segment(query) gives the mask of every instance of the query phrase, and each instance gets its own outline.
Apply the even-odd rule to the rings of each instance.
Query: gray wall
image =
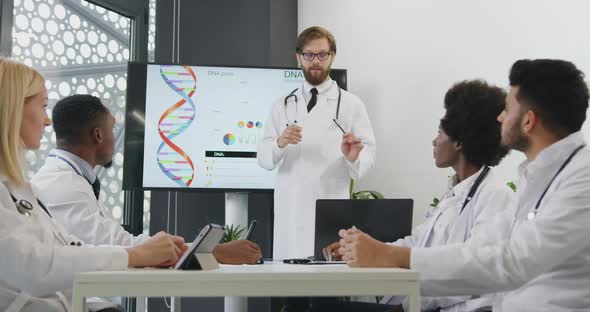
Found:
[[[272,1],[268,0],[250,0],[246,1],[230,0],[180,0],[180,30],[179,59],[181,63],[193,65],[232,65],[255,66],[282,66],[295,67],[295,41],[297,34],[297,0],[291,0]],[[156,31],[156,46],[155,57],[157,62],[168,62],[172,61],[173,31],[173,14],[174,7],[171,0],[161,0],[157,2]]]
[[[295,42],[297,34],[297,0],[250,0],[246,1],[230,0],[180,0],[180,26],[178,30],[178,51],[173,44],[177,41],[173,34],[175,33],[174,0],[157,0],[155,63],[174,63],[173,53],[178,55],[179,63],[190,65],[222,65],[295,67]],[[225,195],[221,192],[178,192],[152,191],[151,204],[150,232],[155,233],[161,230],[170,230],[191,240],[201,227],[210,222],[224,224],[225,216]],[[258,223],[252,239],[262,247],[264,257],[270,257],[272,252],[273,196],[271,192],[249,194],[249,203],[248,220],[257,219]],[[182,300],[181,307],[182,311],[223,311],[223,298],[187,298]],[[259,298],[249,300],[249,311],[270,311],[270,301]],[[149,311],[163,311],[167,310],[161,298],[149,299]]]

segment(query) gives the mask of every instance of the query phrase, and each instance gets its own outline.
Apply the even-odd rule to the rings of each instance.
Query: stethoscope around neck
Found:
[[[13,194],[9,192],[10,195],[18,212],[22,215],[29,217],[32,217],[32,212],[34,207],[32,203],[25,199],[17,199]],[[64,245],[76,246],[80,246],[83,244],[79,241],[77,242],[72,241],[68,243],[64,236],[58,231],[54,229],[53,233],[56,238]],[[44,204],[37,198],[36,199],[38,204],[52,220],[53,218]]]
[[[479,187],[487,176],[490,171],[490,166],[485,165],[481,173],[479,174],[474,183],[471,187],[462,205],[459,215],[461,214],[473,198]],[[430,218],[435,212],[438,205],[431,210],[426,213],[426,218]],[[443,200],[447,198],[449,193],[453,190],[449,190],[443,197]]]
[[[11,193],[10,195],[13,201],[18,212],[22,215],[27,216],[31,216],[32,214],[33,206],[29,201],[25,200],[17,200]]]
[[[9,193],[13,201],[18,212],[22,215],[30,217],[32,215],[32,211],[34,206],[28,201],[24,199],[22,199],[18,200],[12,193]],[[51,215],[44,204],[38,199],[36,199],[40,207],[47,213],[49,217],[53,217]]]
[[[554,175],[547,186],[546,187],[538,200],[534,208],[526,215],[526,219],[530,221],[534,219],[535,219],[542,201],[544,198],[547,192],[554,181],[557,177],[571,161],[576,154],[587,145],[583,144],[579,146],[569,155],[569,156]]]
[[[300,89],[296,88],[287,95],[284,100],[284,111],[287,122],[286,127],[290,126],[292,124],[296,124],[298,123],[296,119],[296,118],[291,122],[288,116],[287,108],[289,101],[290,97],[294,99],[295,107],[295,116],[299,115],[298,114],[298,97],[295,93]],[[338,120],[339,116],[339,112],[341,100],[341,88],[339,87],[338,86],[336,82],[332,83],[338,87],[338,95],[336,113],[335,119]]]

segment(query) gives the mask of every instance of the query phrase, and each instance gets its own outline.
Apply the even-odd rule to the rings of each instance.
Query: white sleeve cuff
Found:
[[[127,270],[129,262],[129,257],[128,253],[125,248],[119,247],[115,247],[100,246],[96,247],[91,247],[102,254],[109,256],[109,261],[106,261],[102,264],[105,266],[99,269],[106,271],[111,270],[113,271],[116,270]]]
[[[280,148],[278,145],[277,139],[276,141],[275,139],[272,150],[273,156],[274,161],[275,159],[275,163],[282,159],[286,151],[288,146],[283,147],[285,148]]]
[[[412,248],[411,250],[410,261],[410,269],[413,270],[421,272],[421,271],[426,270],[426,269],[429,265],[427,264],[432,262],[431,259],[433,258],[429,258],[429,249],[427,248]]]

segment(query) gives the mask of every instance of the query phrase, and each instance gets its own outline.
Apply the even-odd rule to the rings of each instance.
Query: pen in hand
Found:
[[[340,126],[340,125],[335,118],[333,120],[334,122],[342,132],[343,134],[347,132]]]

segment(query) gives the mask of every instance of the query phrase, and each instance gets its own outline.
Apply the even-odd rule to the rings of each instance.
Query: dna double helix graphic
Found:
[[[157,158],[158,164],[162,172],[181,187],[189,187],[193,181],[195,172],[193,162],[189,156],[179,146],[171,141],[183,132],[193,123],[196,112],[195,104],[191,98],[195,91],[196,87],[196,75],[190,67],[186,66],[162,65],[160,68],[160,73],[162,78],[173,91],[183,98],[174,104],[163,113],[158,122],[158,132],[163,141],[159,146],[157,152]]]

